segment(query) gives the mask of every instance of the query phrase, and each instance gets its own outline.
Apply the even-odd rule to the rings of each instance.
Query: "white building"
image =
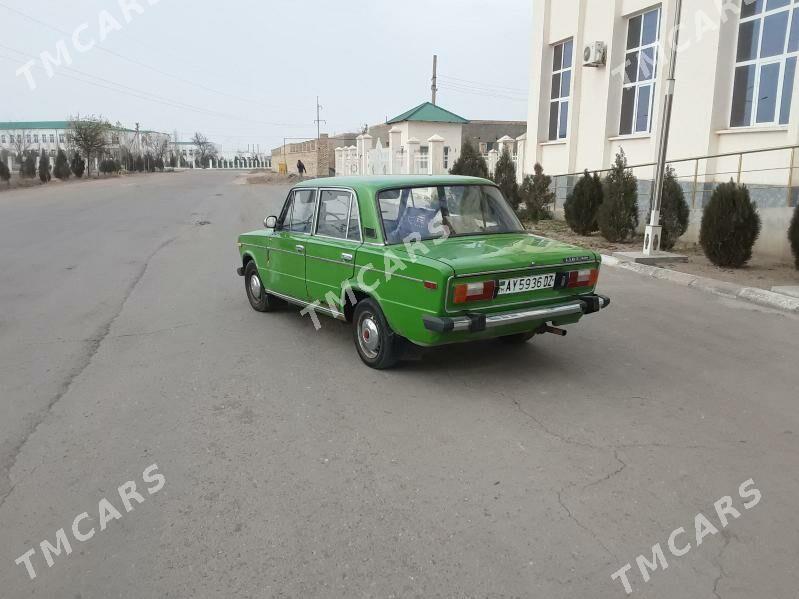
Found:
[[[24,122],[0,122],[0,150],[5,150],[14,156],[29,151],[35,151],[39,153],[43,150],[51,156],[55,156],[58,149],[66,149],[67,140],[66,136],[69,123],[65,121],[26,121]]]
[[[668,154],[693,209],[700,210],[715,183],[733,178],[748,184],[759,207],[764,228],[755,251],[788,258],[790,254],[785,234],[796,197],[796,147],[799,143],[799,96],[795,74],[799,47],[799,2],[795,0],[742,0],[712,0],[684,0],[681,23],[673,115]],[[530,173],[535,162],[540,162],[551,176],[608,168],[620,146],[633,166],[655,162],[668,54],[672,37],[675,1],[667,0],[534,0],[531,79],[524,171]],[[653,167],[636,168],[642,217],[647,214]],[[558,195],[561,201],[575,177],[558,178]],[[699,218],[694,213],[687,239],[695,240]]]

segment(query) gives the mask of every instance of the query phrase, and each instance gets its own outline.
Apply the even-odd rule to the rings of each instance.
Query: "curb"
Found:
[[[746,287],[713,279],[658,267],[629,262],[624,262],[613,256],[602,254],[602,264],[635,272],[657,279],[670,281],[679,285],[697,289],[704,292],[728,298],[738,299],[766,307],[794,314],[799,314],[799,299],[789,296],[758,288]]]

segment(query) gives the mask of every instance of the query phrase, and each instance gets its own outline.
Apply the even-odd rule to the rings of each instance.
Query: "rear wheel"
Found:
[[[279,299],[267,293],[263,286],[257,267],[254,261],[249,261],[245,268],[244,275],[246,293],[251,306],[255,310],[261,312],[268,312],[274,310],[279,304]]]
[[[399,346],[401,341],[390,328],[378,304],[373,299],[364,299],[356,305],[353,318],[353,332],[355,345],[360,357],[365,364],[376,369],[385,369],[390,368],[398,362],[400,355]]]
[[[518,345],[523,344],[529,341],[536,335],[536,331],[528,331],[530,332],[520,333],[505,336],[498,338],[504,343],[514,345]]]

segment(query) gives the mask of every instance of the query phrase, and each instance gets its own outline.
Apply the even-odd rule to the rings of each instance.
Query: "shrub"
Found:
[[[799,203],[797,203],[788,232],[788,236],[795,260],[795,266],[799,271]]]
[[[732,181],[717,186],[704,208],[700,232],[700,244],[709,260],[718,266],[727,267],[741,267],[751,258],[753,246],[760,232],[761,225],[760,218],[747,188]]]
[[[673,168],[669,167],[665,173],[661,203],[660,220],[661,230],[661,249],[668,250],[672,249],[677,241],[686,231],[688,227],[690,212],[687,202],[685,201],[683,189],[675,178]]]
[[[135,161],[135,163],[134,167],[137,172],[143,172],[145,169],[144,161],[142,157],[138,156]]]
[[[42,183],[46,183],[51,180],[50,165],[49,156],[43,149],[41,152],[38,169],[39,171],[39,178]]]
[[[627,167],[627,161],[624,152],[621,148],[615,158],[614,165],[603,182],[603,200],[596,215],[600,232],[605,239],[611,242],[620,242],[627,241],[634,233],[638,225],[637,179]]]
[[[573,231],[581,235],[589,235],[598,230],[597,213],[603,201],[603,188],[601,180],[595,172],[592,176],[587,170],[575,185],[564,204],[564,210],[566,222]]]
[[[519,187],[516,178],[516,169],[509,151],[507,147],[505,147],[496,165],[493,179],[514,210],[518,210],[520,202]]]
[[[3,181],[10,185],[10,180],[11,174],[7,164],[5,160],[0,160],[0,181]]]
[[[536,222],[539,220],[552,218],[552,213],[549,207],[554,202],[555,194],[549,189],[553,178],[543,173],[543,168],[538,162],[534,166],[534,174],[525,176],[519,191],[520,199],[524,206],[523,211],[524,217]]]
[[[69,166],[67,157],[63,150],[59,149],[56,156],[53,175],[62,180],[66,180],[70,178],[71,172]]]
[[[488,168],[485,160],[483,157],[468,140],[464,140],[462,146],[460,156],[453,164],[449,174],[458,175],[473,176],[477,177],[488,178]]]

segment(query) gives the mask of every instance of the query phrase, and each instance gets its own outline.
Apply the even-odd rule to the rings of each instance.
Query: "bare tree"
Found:
[[[200,166],[204,168],[207,166],[209,160],[217,155],[217,150],[213,143],[209,142],[205,136],[197,131],[192,139],[192,142],[196,148],[195,153],[195,157],[199,162]]]
[[[85,158],[87,162],[88,176],[91,176],[91,160],[92,156],[98,157],[104,154],[109,144],[109,135],[111,127],[110,123],[99,116],[92,115],[87,117],[71,117],[69,124],[69,133],[72,137],[72,142]]]
[[[165,134],[158,134],[155,139],[153,145],[153,153],[156,158],[165,161],[171,144],[170,136]]]
[[[31,144],[29,140],[31,135],[31,131],[27,129],[20,130],[17,130],[17,134],[10,134],[11,140],[16,151],[16,155],[19,161],[24,160],[24,156],[31,147]]]

